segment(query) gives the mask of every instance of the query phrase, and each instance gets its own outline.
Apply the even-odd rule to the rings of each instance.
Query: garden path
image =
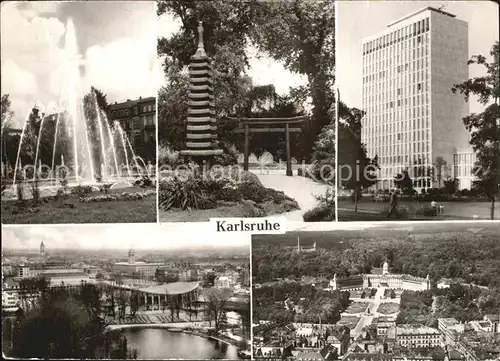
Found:
[[[328,187],[327,185],[313,181],[312,179],[300,176],[295,176],[289,177],[284,174],[262,174],[258,171],[251,171],[258,176],[263,186],[284,192],[288,196],[294,199],[298,202],[300,209],[283,214],[288,221],[303,221],[303,214],[307,211],[315,207],[318,203],[314,195],[324,195]]]

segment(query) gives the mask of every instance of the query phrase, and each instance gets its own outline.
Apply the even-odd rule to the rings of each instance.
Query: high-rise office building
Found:
[[[418,191],[438,186],[435,172],[432,168],[437,157],[442,157],[447,163],[441,174],[440,181],[457,176],[460,188],[470,188],[472,177],[473,154],[469,147],[469,136],[461,119],[469,113],[469,108],[462,95],[451,93],[452,85],[465,81],[468,77],[468,24],[451,14],[440,9],[427,7],[388,24],[384,31],[363,40],[362,49],[363,78],[362,83],[362,105],[366,114],[362,122],[362,140],[370,157],[378,156],[380,168],[376,189],[394,189],[394,177],[403,170],[407,169]]]

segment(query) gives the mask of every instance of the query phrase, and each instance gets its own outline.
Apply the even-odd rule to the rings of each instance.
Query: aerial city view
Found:
[[[338,221],[437,220],[499,220],[500,216],[498,201],[500,173],[500,130],[498,100],[499,67],[498,22],[498,4],[486,1],[472,2],[444,2],[430,1],[408,2],[358,2],[338,1],[337,6],[338,37],[336,47],[337,85],[339,89],[338,180]]]
[[[281,235],[254,235],[252,240],[253,354],[255,359],[330,360],[498,360],[500,353],[500,245],[498,239],[500,225],[491,223],[443,223],[381,226],[365,223],[364,227],[337,226],[333,231],[296,231]]]
[[[155,72],[156,44],[153,24],[154,18],[154,2],[44,2],[37,4],[26,2],[2,2],[2,58],[1,136],[2,146],[1,169],[2,192],[1,199],[2,223],[107,223],[156,222],[156,93]],[[132,59],[124,60],[130,51],[139,54]],[[131,22],[136,24],[132,31],[127,30]]]
[[[17,358],[138,359],[231,359],[250,358],[250,292],[249,237],[209,238],[200,242],[195,232],[164,226],[149,227],[137,225],[95,226],[74,226],[16,228],[2,229],[2,345],[4,355]],[[142,239],[147,234],[147,240]]]

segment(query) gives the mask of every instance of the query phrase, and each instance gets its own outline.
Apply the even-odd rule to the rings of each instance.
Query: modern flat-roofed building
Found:
[[[125,133],[136,155],[155,164],[156,160],[156,97],[141,98],[134,100],[127,99],[127,101],[119,103],[115,103],[108,105],[107,113],[109,121],[118,121]]]
[[[432,167],[437,157],[442,157],[450,169],[448,178],[457,177],[459,181],[459,188],[471,187],[470,159],[462,155],[463,149],[469,148],[469,135],[461,119],[469,113],[468,104],[460,94],[452,94],[451,87],[468,79],[468,24],[449,13],[432,7],[426,7],[391,23],[381,32],[364,39],[362,43],[362,107],[366,114],[362,121],[362,140],[370,157],[378,156],[380,167],[376,189],[394,189],[394,176],[407,168],[417,190],[427,189],[438,186],[432,174]]]

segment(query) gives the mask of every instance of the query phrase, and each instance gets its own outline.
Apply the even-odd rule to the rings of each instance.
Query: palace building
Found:
[[[430,280],[428,274],[426,278],[415,277],[407,274],[391,274],[389,268],[388,262],[385,262],[381,271],[376,268],[372,269],[373,274],[365,274],[358,276],[343,278],[338,278],[336,274],[330,282],[330,288],[334,290],[359,289],[362,288],[377,288],[382,287],[394,289],[413,290],[415,291],[430,290]]]
[[[154,276],[156,271],[159,267],[164,265],[161,263],[148,263],[135,260],[135,253],[131,248],[128,253],[128,262],[118,262],[113,264],[113,272],[119,274],[127,276],[140,275],[144,277]]]

